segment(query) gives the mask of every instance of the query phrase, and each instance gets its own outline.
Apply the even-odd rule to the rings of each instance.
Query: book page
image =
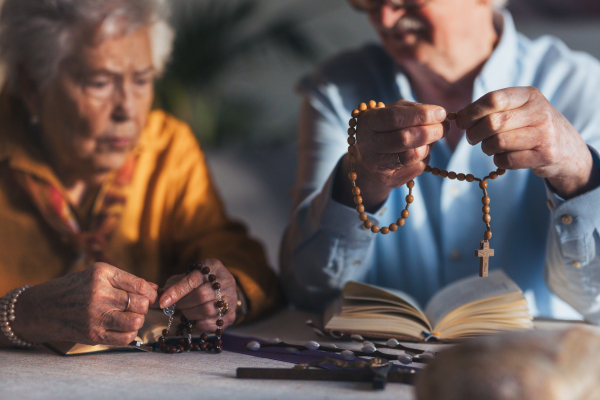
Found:
[[[484,299],[522,291],[502,270],[495,270],[490,272],[488,278],[482,278],[477,275],[459,280],[445,287],[432,297],[425,310],[425,314],[432,326],[436,326],[443,317],[452,311],[464,305]]]
[[[414,309],[425,319],[425,314],[416,300],[408,294],[399,290],[388,288],[383,289],[379,287],[354,281],[348,281],[345,285],[342,291],[343,297],[350,300],[366,300],[394,304],[406,307],[407,306]]]

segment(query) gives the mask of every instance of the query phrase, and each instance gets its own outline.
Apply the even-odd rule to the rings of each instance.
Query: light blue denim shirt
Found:
[[[424,174],[416,178],[409,219],[399,230],[384,236],[363,229],[355,210],[331,200],[331,189],[338,163],[347,150],[347,126],[351,111],[361,102],[373,99],[387,104],[402,99],[417,101],[407,78],[379,45],[368,45],[355,51],[344,53],[327,62],[300,81],[299,88],[305,99],[299,122],[299,160],[293,213],[281,247],[281,276],[285,292],[291,301],[301,306],[320,308],[335,296],[346,281],[355,280],[399,289],[412,295],[424,305],[442,287],[460,278],[478,273],[479,260],[475,255],[485,228],[482,218],[482,193],[477,184]],[[496,254],[490,260],[490,269],[501,268],[523,289],[533,315],[585,319],[600,324],[600,187],[567,201],[554,194],[543,180],[528,170],[511,171],[489,183],[492,236],[490,243]],[[600,63],[589,55],[572,51],[556,38],[544,37],[532,41],[517,33],[510,14],[504,11],[495,18],[502,38],[473,85],[473,101],[496,89],[520,86],[536,86],[573,125],[585,140],[598,163],[596,149],[600,149]],[[433,147],[430,166],[482,177],[496,169],[492,159],[482,152],[479,145],[471,146],[463,137],[453,153],[443,139]],[[376,224],[386,226],[396,221],[405,205],[407,187],[394,190],[380,210],[368,217]]]

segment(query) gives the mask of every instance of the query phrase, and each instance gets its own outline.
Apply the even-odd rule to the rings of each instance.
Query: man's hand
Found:
[[[514,87],[491,92],[466,107],[458,113],[456,122],[458,127],[466,130],[467,140],[474,145],[481,142],[483,152],[494,157],[494,162],[499,168],[510,169],[520,169],[529,168],[538,176],[547,179],[557,194],[566,199],[583,193],[597,186],[600,181],[600,174],[595,166],[589,149],[580,135],[564,116],[554,108],[538,89],[531,87]]]

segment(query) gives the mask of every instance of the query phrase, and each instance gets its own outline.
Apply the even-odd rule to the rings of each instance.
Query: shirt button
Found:
[[[546,202],[549,209],[549,210],[553,210],[554,208],[554,206],[551,200],[549,199],[548,198],[547,202]]]
[[[380,216],[384,215],[385,211],[386,211],[386,207],[383,207],[381,211],[379,213]]]
[[[580,268],[581,266],[580,262],[576,261],[573,261],[571,264],[572,266],[576,268]]]
[[[571,218],[573,217],[567,214],[566,214],[561,217],[561,222],[566,225],[571,224],[573,219]]]
[[[460,189],[456,186],[452,186],[450,190],[450,192],[453,196],[457,196],[460,192]]]
[[[461,259],[462,257],[462,255],[460,251],[456,250],[452,250],[449,255],[450,259],[454,261],[457,261]]]

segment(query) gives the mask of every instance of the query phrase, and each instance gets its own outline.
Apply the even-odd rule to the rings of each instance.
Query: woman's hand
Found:
[[[219,313],[216,303],[218,296],[207,276],[202,274],[199,270],[195,270],[185,275],[175,275],[167,281],[166,289],[159,300],[159,306],[163,309],[177,302],[177,309],[181,311],[188,320],[195,320],[197,328],[204,332],[211,332],[217,329],[216,323]],[[236,285],[235,279],[219,260],[209,259],[202,263],[210,268],[210,273],[216,276],[216,280],[221,286],[220,290],[223,301],[230,306],[230,311],[222,318],[224,322],[223,328],[232,324],[235,320],[236,315],[235,310],[237,302]]]
[[[142,326],[150,304],[155,301],[157,285],[153,284],[108,264],[102,263],[95,263],[83,271],[74,273],[29,288],[20,296],[15,308],[16,319],[12,325],[14,331],[17,336],[29,342],[40,343],[51,341],[71,341],[88,344],[126,345],[136,338],[138,329]],[[130,300],[127,312],[128,295]]]

